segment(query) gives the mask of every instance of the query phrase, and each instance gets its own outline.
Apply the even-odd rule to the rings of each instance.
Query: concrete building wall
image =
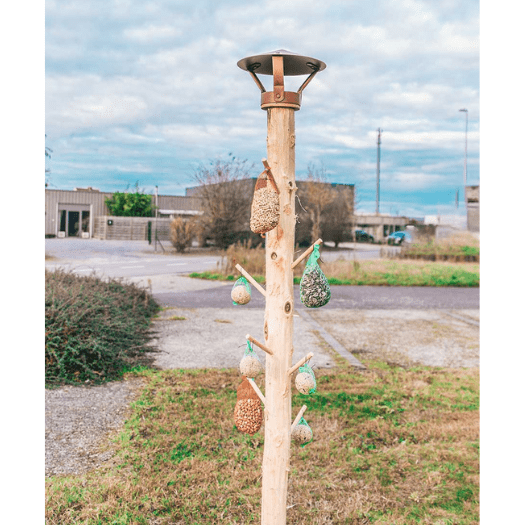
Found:
[[[62,229],[64,226],[64,211],[66,214],[66,225],[69,218],[67,212],[89,213],[89,219],[87,224],[80,224],[81,230],[91,236],[93,229],[93,220],[96,216],[110,214],[105,204],[105,199],[113,194],[101,192],[95,190],[79,191],[45,189],[45,235],[59,235],[62,221]],[[63,230],[65,235],[68,236],[68,232]],[[81,223],[82,219],[79,217]]]
[[[480,232],[480,196],[479,185],[476,186],[466,186],[465,190],[467,210],[467,227],[468,231],[473,232]]]
[[[356,229],[361,229],[374,236],[375,241],[384,241],[387,236],[396,231],[404,230],[411,220],[407,217],[401,216],[393,216],[385,214],[371,214],[357,213],[355,217]]]
[[[113,192],[103,192],[90,188],[70,190],[45,189],[45,235],[51,235],[67,237],[74,235],[89,238],[95,235],[95,222],[97,218],[110,216],[110,212],[105,203],[106,199],[112,196]],[[158,195],[158,204],[160,209],[168,213],[158,215],[162,217],[173,217],[177,216],[188,217],[201,213],[200,200],[194,197]],[[101,227],[97,227],[97,235],[101,235]],[[152,196],[153,202],[156,196]]]

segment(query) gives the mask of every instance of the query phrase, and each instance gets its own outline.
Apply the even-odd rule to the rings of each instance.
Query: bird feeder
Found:
[[[294,302],[293,268],[299,261],[293,261],[295,241],[295,193],[297,189],[295,181],[295,111],[300,110],[303,91],[318,72],[326,68],[325,63],[317,59],[281,49],[241,59],[237,65],[251,75],[261,93],[261,109],[267,111],[267,158],[262,160],[266,171],[271,174],[279,197],[279,219],[277,225],[265,233],[266,290],[262,289],[240,266],[235,266],[266,298],[264,325],[264,343],[260,343],[250,336],[246,337],[266,352],[265,391],[264,397],[250,377],[249,382],[264,405],[264,429],[265,435],[262,474],[261,524],[285,525],[286,521],[287,494],[292,430],[298,425],[299,417],[292,426],[291,396],[292,392],[291,377],[299,365],[292,366]],[[285,91],[285,77],[308,75],[297,92]],[[258,75],[271,75],[273,79],[273,91],[267,91]],[[299,363],[302,364],[314,354],[310,354]],[[307,409],[304,405],[300,415]],[[306,251],[312,253],[313,247]]]
[[[302,92],[318,72],[326,68],[326,64],[318,59],[299,55],[286,50],[281,49],[274,51],[241,59],[237,64],[242,69],[248,71],[261,91],[261,108],[266,109],[276,107],[284,107],[299,110],[301,105]],[[285,91],[284,84],[284,76],[309,75],[300,87],[297,92]],[[273,75],[273,91],[267,92],[256,73],[263,75]]]

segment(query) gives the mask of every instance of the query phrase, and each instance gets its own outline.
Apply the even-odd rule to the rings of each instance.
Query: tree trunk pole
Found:
[[[280,192],[280,220],[278,226],[266,234],[266,301],[264,330],[266,345],[274,351],[274,355],[266,357],[265,388],[265,435],[262,471],[262,490],[261,523],[265,525],[284,525],[286,521],[287,494],[290,459],[291,419],[291,381],[287,372],[292,365],[294,297],[293,292],[293,271],[291,267],[294,252],[295,218],[295,128],[294,109],[286,107],[272,107],[267,109],[267,159]]]

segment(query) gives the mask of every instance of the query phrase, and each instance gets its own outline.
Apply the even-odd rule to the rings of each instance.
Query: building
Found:
[[[465,192],[467,211],[467,227],[468,231],[473,232],[480,232],[480,198],[479,185],[474,186],[465,186]]]
[[[190,218],[203,213],[201,200],[198,196],[199,187],[187,188],[184,196],[157,195],[158,217],[112,217],[105,203],[114,193],[101,191],[91,187],[69,190],[45,189],[45,237],[72,237],[129,240],[146,240],[154,224],[161,240],[169,239],[169,224],[174,217]],[[353,184],[314,182],[320,188],[314,195],[332,191],[336,198],[329,206],[331,210],[330,223],[320,223],[327,240],[352,240],[352,229],[362,229],[374,236],[377,241],[382,241],[392,232],[405,229],[410,222],[410,218],[380,214],[354,213],[355,188]],[[307,200],[307,181],[296,181],[297,188],[296,213],[298,217],[296,236],[296,242],[310,242],[311,218],[305,208]],[[227,184],[245,198],[239,202],[246,202],[246,196],[251,201],[257,178],[249,178]],[[247,211],[245,224],[239,225],[240,231],[249,232],[249,208]],[[338,205],[346,215],[340,222],[345,225],[344,229],[334,227],[339,224]]]
[[[357,212],[355,215],[355,224],[356,229],[360,229],[373,236],[376,241],[382,241],[392,233],[398,231],[404,230],[409,223],[412,222],[410,218],[403,216],[394,216],[386,214],[364,213]]]
[[[111,217],[105,201],[114,194],[105,192],[90,187],[71,190],[65,190],[45,189],[45,236],[95,238],[107,239],[121,237],[121,225],[125,224],[130,227],[129,238],[147,239],[147,223],[152,221],[156,218],[126,217]],[[189,217],[201,214],[199,199],[181,196],[158,195],[158,214],[159,220],[165,222],[176,216]],[[133,225],[137,226],[133,233]]]

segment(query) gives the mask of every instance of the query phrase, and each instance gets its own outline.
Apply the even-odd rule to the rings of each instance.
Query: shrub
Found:
[[[185,220],[179,217],[174,219],[170,224],[170,240],[176,251],[182,253],[191,245],[193,238],[197,233],[196,223],[192,220]]]
[[[250,240],[243,242],[238,242],[232,245],[225,251],[217,270],[224,275],[237,275],[238,271],[235,269],[235,265],[239,264],[249,273],[253,276],[265,276],[266,258],[265,248],[258,239],[255,244]],[[302,275],[307,258],[294,268],[294,275],[298,276]],[[303,251],[297,245],[294,259]]]
[[[140,362],[146,352],[153,349],[147,346],[152,337],[149,328],[150,319],[158,309],[158,305],[146,291],[132,284],[125,284],[116,280],[104,281],[95,276],[80,276],[61,270],[45,271],[45,380],[47,385],[84,382],[88,380],[96,382],[113,379],[121,375],[124,369]]]
[[[111,215],[117,216],[138,217],[152,217],[154,208],[151,195],[147,195],[140,191],[139,192],[138,182],[137,180],[134,193],[124,192],[116,192],[109,198],[105,198],[105,203]]]

